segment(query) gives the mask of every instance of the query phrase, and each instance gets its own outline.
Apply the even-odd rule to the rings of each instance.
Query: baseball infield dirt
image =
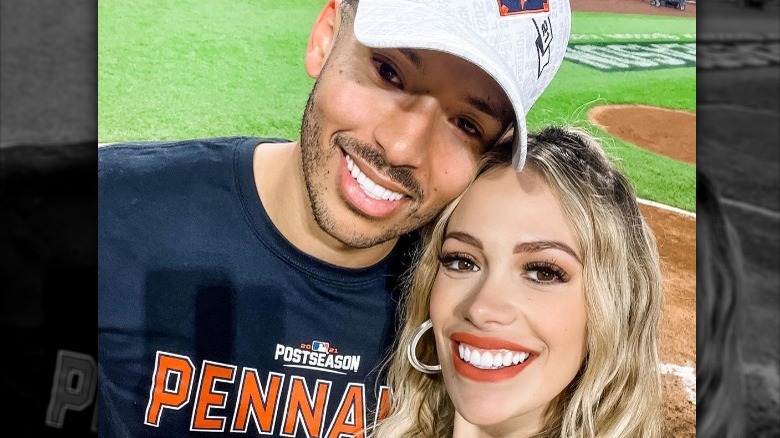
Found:
[[[573,11],[588,12],[604,12],[654,15],[663,15],[696,18],[696,1],[689,1],[685,3],[685,10],[682,11],[674,7],[665,5],[657,6],[652,6],[649,0],[570,0],[570,4]]]
[[[664,278],[665,299],[661,347],[661,361],[668,365],[663,374],[665,413],[664,436],[686,438],[696,436],[696,416],[695,391],[695,374],[696,352],[695,323],[696,289],[695,273],[696,263],[695,246],[696,226],[695,217],[649,205],[642,205],[641,210],[657,237]],[[638,105],[612,105],[593,108],[589,113],[590,122],[612,135],[637,146],[682,161],[696,164],[696,114]],[[657,7],[649,5],[649,0],[570,0],[573,11],[620,13],[695,17],[696,11],[695,3],[686,3],[685,11],[665,6]]]

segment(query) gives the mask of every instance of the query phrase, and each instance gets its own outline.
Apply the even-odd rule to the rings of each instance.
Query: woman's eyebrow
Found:
[[[458,231],[453,231],[446,234],[444,238],[445,240],[451,238],[455,239],[475,247],[480,249],[484,249],[482,242],[477,238],[467,233]]]
[[[523,242],[516,244],[513,250],[513,253],[531,252],[538,252],[549,249],[555,249],[560,250],[569,254],[582,265],[582,262],[580,258],[574,250],[569,246],[561,242],[555,241],[533,241],[529,242]]]

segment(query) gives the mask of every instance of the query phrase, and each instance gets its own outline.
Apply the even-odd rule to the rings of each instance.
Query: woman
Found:
[[[658,344],[662,299],[662,283],[655,240],[641,216],[630,183],[611,165],[598,144],[581,132],[552,127],[529,137],[527,163],[522,173],[491,161],[469,189],[445,211],[429,233],[405,298],[404,327],[387,372],[392,394],[392,413],[372,432],[376,437],[484,437],[659,437],[661,433],[661,391]]]
[[[709,178],[697,171],[697,347],[697,435],[703,437],[737,438],[745,435],[744,384],[741,352],[739,348],[738,333],[741,302],[739,294],[743,282],[741,250],[736,232],[724,212],[716,190]]]

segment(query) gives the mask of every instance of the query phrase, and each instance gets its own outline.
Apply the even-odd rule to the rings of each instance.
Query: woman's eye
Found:
[[[545,270],[537,270],[529,272],[529,276],[534,280],[540,282],[545,282],[543,283],[551,282],[557,279],[557,275],[551,271]]]
[[[467,258],[459,256],[443,256],[439,259],[441,263],[444,268],[452,271],[461,272],[477,272],[481,269],[475,263]]]
[[[401,81],[400,77],[395,69],[388,63],[380,58],[375,57],[373,60],[376,66],[377,71],[381,78],[385,81],[397,87],[402,88],[403,85]]]
[[[565,282],[569,281],[569,277],[562,269],[555,265],[550,263],[535,264],[531,264],[525,267],[527,273],[527,277],[532,281],[539,283],[544,283]]]

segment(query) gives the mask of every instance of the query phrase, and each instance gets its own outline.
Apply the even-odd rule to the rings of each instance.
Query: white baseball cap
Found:
[[[449,53],[471,62],[489,74],[502,88],[511,102],[516,116],[512,163],[519,171],[525,163],[527,144],[526,114],[551,81],[563,60],[568,42],[571,24],[570,0],[359,0],[354,23],[354,32],[357,40],[368,47],[426,49]]]

